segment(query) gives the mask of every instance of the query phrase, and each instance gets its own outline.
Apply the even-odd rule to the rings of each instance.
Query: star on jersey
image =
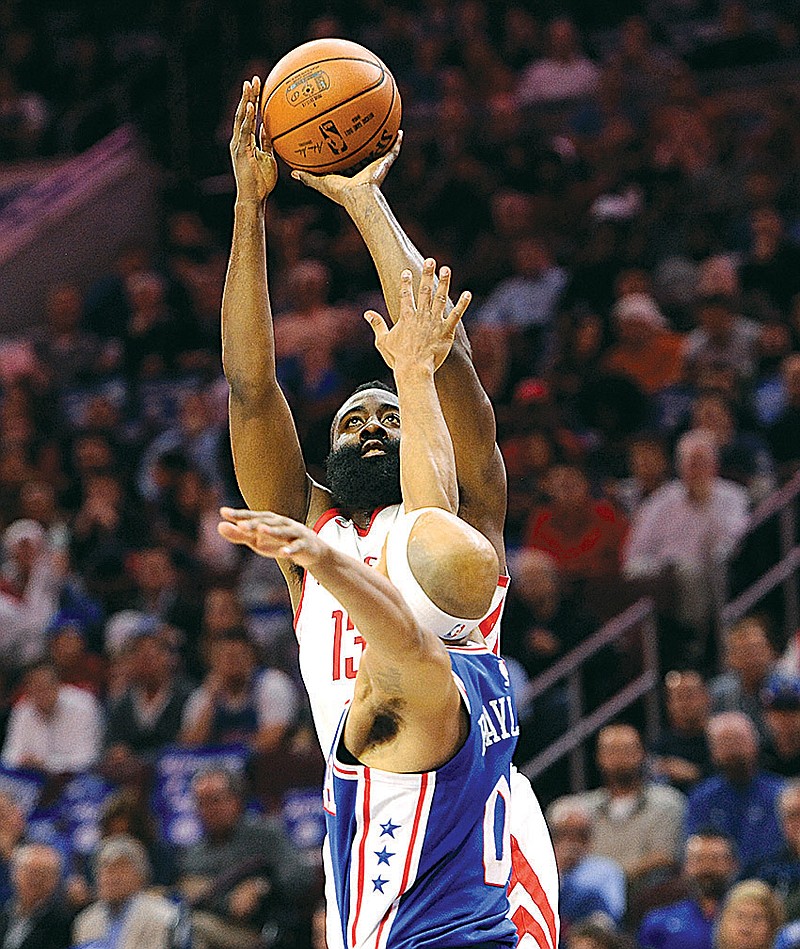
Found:
[[[384,893],[383,887],[390,881],[384,879],[380,876],[376,879],[372,880],[374,887],[373,892],[378,891]]]
[[[389,853],[387,849],[385,845],[381,852],[374,852],[378,859],[379,866],[380,865],[385,863],[388,867],[390,858],[396,854],[394,853]]]
[[[392,823],[391,819],[385,824],[381,824],[381,832],[380,837],[388,835],[394,839],[394,831],[400,828],[402,825],[396,825]]]

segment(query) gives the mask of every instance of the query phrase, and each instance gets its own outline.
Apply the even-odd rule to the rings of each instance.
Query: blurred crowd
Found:
[[[639,713],[596,736],[595,791],[574,795],[557,767],[540,780],[561,872],[564,945],[572,949],[767,949],[800,946],[800,639],[785,639],[782,604],[771,598],[728,629],[719,629],[719,598],[775,561],[774,537],[753,543],[747,527],[751,511],[800,468],[800,6],[790,0],[669,0],[656,4],[552,5],[481,0],[366,1],[328,4],[223,4],[212,0],[116,4],[1,0],[0,10],[0,161],[75,154],[126,122],[164,170],[163,228],[150,245],[127,245],[100,280],[53,283],[41,313],[19,314],[28,330],[0,342],[0,761],[0,947],[94,946],[318,946],[319,867],[288,838],[283,809],[290,790],[318,785],[322,767],[294,657],[292,619],[282,579],[273,565],[227,544],[215,533],[220,503],[241,504],[230,458],[218,322],[234,194],[226,146],[242,79],[268,70],[293,44],[317,36],[347,36],[375,50],[393,70],[403,98],[405,142],[383,190],[417,247],[453,267],[455,281],[476,296],[466,320],[478,373],[494,403],[509,480],[508,542],[513,577],[502,637],[521,705],[520,764],[563,733],[568,695],[558,687],[529,702],[526,685],[645,592],[657,602],[663,726],[657,741],[645,742]],[[288,178],[285,168],[268,208],[269,275],[281,376],[312,472],[323,481],[330,415],[354,386],[386,374],[360,313],[382,305],[370,256],[341,210]],[[199,829],[191,843],[169,841],[150,800],[163,751],[244,748],[244,773],[216,764],[199,771],[188,792]],[[90,846],[78,846],[58,820],[42,820],[63,802],[73,776],[89,772],[109,785]],[[583,669],[583,693],[596,706],[640,669],[642,656],[628,640],[597,653]],[[35,811],[2,782],[17,773],[42,779]]]

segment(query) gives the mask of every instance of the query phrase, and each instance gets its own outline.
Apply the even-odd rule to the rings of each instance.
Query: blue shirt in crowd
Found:
[[[603,857],[590,855],[584,858],[570,870],[560,875],[559,902],[559,914],[563,924],[573,924],[599,912],[607,915],[616,923],[620,923],[624,915],[626,907],[626,883],[624,871],[616,861]]]
[[[637,937],[637,942],[641,949],[712,949],[714,928],[716,923],[716,917],[708,918],[703,914],[698,903],[691,899],[685,899],[674,904],[651,911],[643,919]]]
[[[745,872],[779,852],[785,844],[777,809],[777,800],[784,783],[782,779],[761,771],[746,786],[735,786],[725,777],[716,775],[699,784],[689,796],[686,814],[686,836],[711,828],[728,836],[736,842],[741,866]]]

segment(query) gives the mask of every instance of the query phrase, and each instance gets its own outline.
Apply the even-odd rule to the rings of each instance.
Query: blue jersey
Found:
[[[336,894],[347,949],[441,949],[472,946],[517,946],[517,931],[508,916],[507,886],[511,869],[509,817],[511,759],[519,729],[505,663],[481,645],[447,646],[455,680],[469,714],[469,735],[455,756],[438,770],[422,773],[390,773],[365,766],[341,763],[336,756],[348,709],[342,716],[327,763],[324,798]]]

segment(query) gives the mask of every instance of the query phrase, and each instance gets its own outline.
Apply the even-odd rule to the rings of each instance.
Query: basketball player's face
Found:
[[[351,510],[370,510],[401,501],[399,455],[400,425],[398,398],[392,393],[376,389],[357,393],[345,402],[336,417],[332,433],[332,448],[326,463],[329,486],[338,505]]]

